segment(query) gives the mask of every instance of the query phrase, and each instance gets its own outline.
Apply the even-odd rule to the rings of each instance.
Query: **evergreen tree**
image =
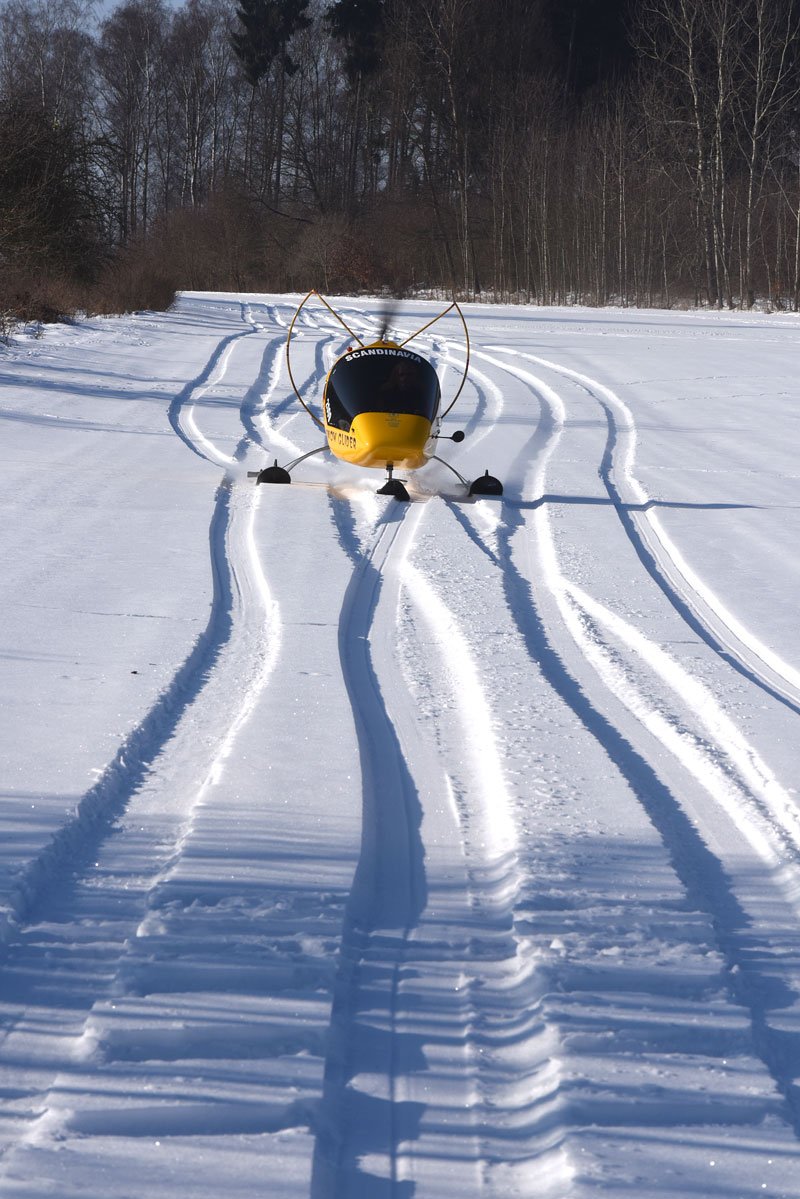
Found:
[[[287,50],[288,43],[294,35],[311,24],[311,19],[306,13],[310,0],[238,0],[237,16],[244,29],[232,35],[232,43],[235,51],[242,64],[246,78],[254,87],[267,72],[275,59],[279,58],[287,74],[291,74],[297,69]]]
[[[554,42],[556,74],[562,78],[565,93],[579,96],[597,84],[622,78],[632,66],[633,52],[626,24],[638,9],[630,0],[545,0],[544,10],[548,15]]]
[[[344,68],[350,82],[354,83],[358,78],[373,74],[381,64],[382,42],[384,27],[384,0],[335,0],[326,13],[326,19],[334,39],[345,46]]]

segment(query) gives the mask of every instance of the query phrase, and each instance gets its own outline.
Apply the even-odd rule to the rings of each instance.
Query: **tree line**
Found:
[[[0,312],[45,315],[80,307],[107,310],[166,304],[176,288],[441,291],[542,303],[751,306],[758,301],[795,310],[800,304],[800,0],[433,0],[188,0],[178,8],[159,0],[126,0],[98,19],[86,0],[4,0],[0,9]]]

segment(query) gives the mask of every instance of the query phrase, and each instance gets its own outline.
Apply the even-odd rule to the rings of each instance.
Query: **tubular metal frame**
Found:
[[[303,299],[297,308],[288,329],[286,345],[286,360],[289,379],[296,396],[313,421],[322,429],[326,429],[324,422],[314,413],[305,401],[297,388],[291,367],[290,348],[291,340],[297,318],[305,305],[312,296],[316,296],[355,341],[364,349],[365,344],[321,294],[313,288]],[[466,381],[470,362],[470,345],[468,329],[464,315],[455,298],[449,306],[415,332],[399,343],[399,348],[403,348],[409,343],[454,309],[460,318],[464,333],[466,349],[466,357],[464,371],[454,397],[448,406],[440,415],[440,419],[445,417],[452,409],[460,396]]]

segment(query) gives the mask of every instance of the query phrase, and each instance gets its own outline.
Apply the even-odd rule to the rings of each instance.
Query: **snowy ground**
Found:
[[[800,588],[800,402],[796,318],[469,306],[471,378],[447,425],[468,435],[441,451],[467,477],[489,469],[506,483],[504,499],[461,503],[454,477],[434,462],[417,476],[429,499],[406,505],[373,494],[381,476],[314,457],[296,471],[310,486],[256,488],[246,471],[316,446],[320,433],[289,398],[283,348],[294,297],[185,295],[172,313],[84,323],[0,350],[2,561],[0,580],[0,1197],[368,1199],[800,1198],[800,646],[797,611]],[[303,310],[294,373],[311,399],[346,338],[324,308]],[[464,362],[457,322],[448,317],[421,340],[451,395]],[[342,313],[360,336],[377,329],[378,303],[343,299]],[[410,332],[438,309],[422,302],[403,306],[396,323]]]

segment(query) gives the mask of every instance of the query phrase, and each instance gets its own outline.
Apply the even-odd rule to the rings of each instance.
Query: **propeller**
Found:
[[[379,315],[380,325],[380,330],[378,340],[385,341],[392,328],[392,324],[398,308],[397,302],[389,300]]]

